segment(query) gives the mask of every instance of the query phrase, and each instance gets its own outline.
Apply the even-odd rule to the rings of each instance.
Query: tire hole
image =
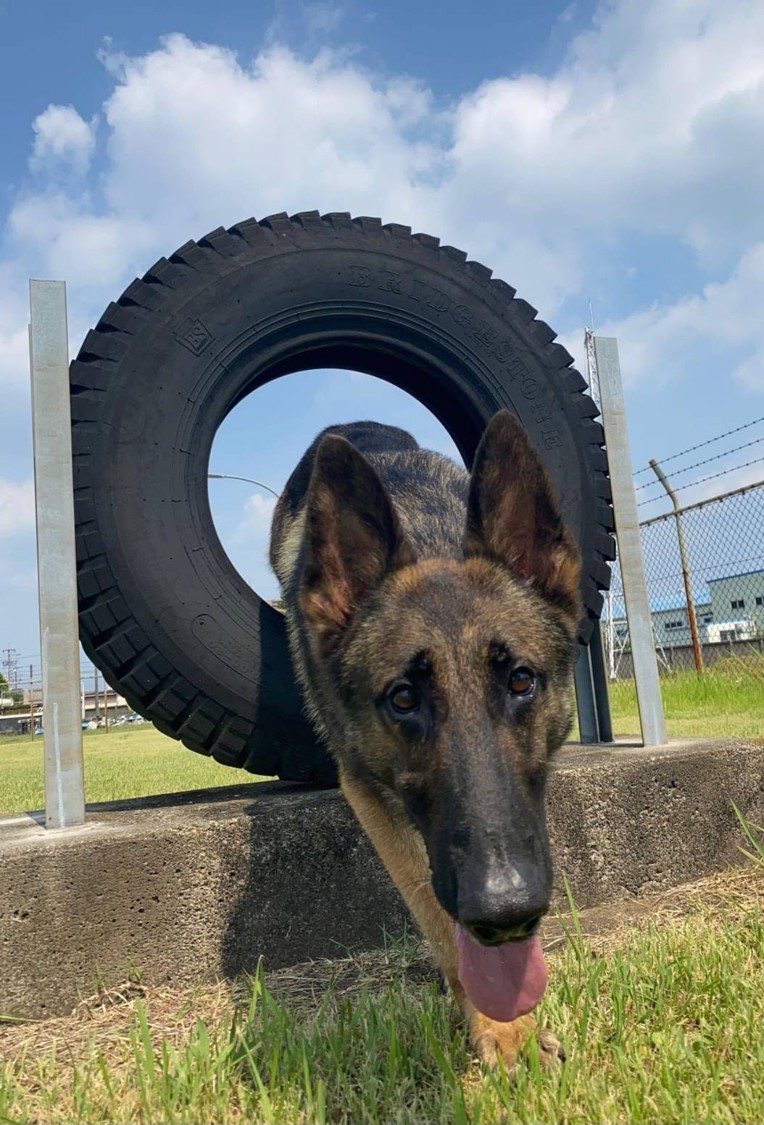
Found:
[[[321,430],[330,425],[368,419],[399,427],[411,433],[422,447],[440,452],[463,464],[452,438],[436,417],[414,397],[379,378],[359,372],[318,369],[283,376],[246,396],[227,416],[215,435],[208,472],[251,478],[279,493],[306,449]],[[270,528],[276,498],[267,488],[232,479],[208,479],[208,493],[215,529],[231,562],[245,582],[269,603],[280,599],[279,586],[267,560]]]

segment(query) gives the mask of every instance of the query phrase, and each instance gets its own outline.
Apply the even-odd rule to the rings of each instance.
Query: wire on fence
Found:
[[[640,525],[645,568],[659,668],[663,671],[690,669],[696,667],[692,633],[695,629],[703,667],[710,670],[722,658],[739,658],[764,682],[764,480],[754,484],[683,508],[677,517],[673,512],[651,518]],[[602,622],[611,679],[631,675],[629,636],[619,571],[616,564]],[[676,521],[681,519],[686,553],[683,567]]]
[[[664,458],[659,458],[661,465],[664,465],[681,457],[722,439],[747,429],[761,422],[764,422],[764,416],[763,416],[711,438],[705,440],[677,453]],[[634,473],[635,478],[650,471],[650,466],[647,466]]]

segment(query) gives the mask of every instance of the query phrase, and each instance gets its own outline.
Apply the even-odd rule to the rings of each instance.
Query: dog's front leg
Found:
[[[435,960],[448,982],[468,1021],[471,1041],[480,1059],[494,1066],[500,1058],[509,1070],[514,1067],[520,1050],[536,1028],[536,1020],[530,1014],[509,1023],[495,1021],[477,1011],[467,998],[458,977],[458,963],[453,921],[439,903],[432,888],[429,865],[422,837],[403,816],[397,817],[371,792],[340,769],[342,791],[389,873],[429,945]],[[549,1064],[563,1060],[564,1054],[558,1041],[548,1030],[541,1030],[537,1038],[542,1062]]]

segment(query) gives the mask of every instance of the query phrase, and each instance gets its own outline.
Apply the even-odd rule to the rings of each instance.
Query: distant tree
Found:
[[[0,698],[11,698],[15,707],[23,704],[24,700],[23,692],[18,690],[11,690],[8,683],[7,679],[4,675],[0,674]]]

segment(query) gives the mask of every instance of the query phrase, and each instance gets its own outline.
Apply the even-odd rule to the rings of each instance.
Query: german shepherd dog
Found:
[[[337,762],[341,788],[427,940],[436,961],[469,1022],[472,1043],[482,1060],[514,1066],[518,1051],[537,1025],[530,1014],[543,995],[548,977],[536,929],[550,901],[552,875],[544,803],[548,760],[570,732],[576,631],[581,615],[579,551],[561,519],[549,477],[519,422],[505,410],[488,422],[470,474],[443,456],[423,449],[402,429],[366,422],[330,427],[317,437],[292,474],[274,512],[269,558],[282,586],[292,660],[313,722]],[[555,1037],[545,1030],[537,1036],[544,1062],[563,1057]]]

